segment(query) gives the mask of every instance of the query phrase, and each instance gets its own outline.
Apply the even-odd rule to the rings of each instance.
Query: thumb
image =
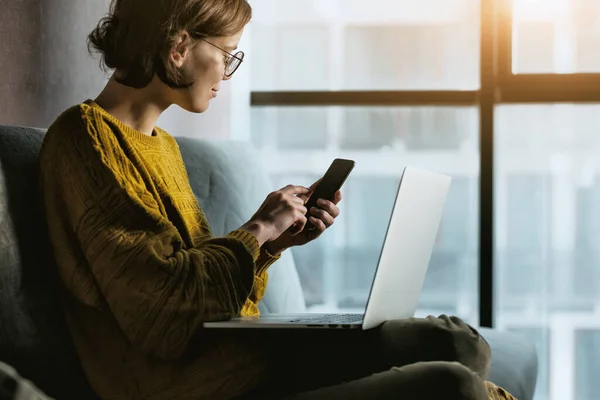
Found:
[[[309,190],[314,191],[319,184],[322,180],[324,178],[320,178],[309,187]]]
[[[300,196],[305,194],[310,193],[311,189],[302,186],[294,185],[289,185],[280,190],[282,191],[280,192],[287,194]]]
[[[309,192],[307,193],[301,194],[296,197],[298,197],[304,200],[305,203],[311,196],[314,192],[319,183],[322,181],[322,178],[321,178],[315,182],[308,188]]]
[[[302,194],[295,196],[303,200],[306,205],[307,200],[312,196],[313,190],[310,191],[310,192]]]

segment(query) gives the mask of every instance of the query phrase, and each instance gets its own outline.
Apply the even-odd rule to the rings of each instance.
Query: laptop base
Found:
[[[268,314],[264,316],[235,318],[230,320],[225,321],[207,322],[202,325],[206,328],[227,328],[250,329],[254,328],[265,329],[362,329],[363,314],[330,314],[303,313],[299,314]]]

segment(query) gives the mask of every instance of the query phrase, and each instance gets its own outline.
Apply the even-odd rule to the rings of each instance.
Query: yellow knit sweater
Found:
[[[64,112],[51,127],[45,138],[40,158],[42,192],[54,253],[64,290],[66,315],[77,350],[91,385],[102,399],[157,399],[212,398],[217,391],[222,399],[239,393],[255,385],[262,372],[259,353],[232,339],[201,329],[202,321],[225,319],[239,315],[256,315],[267,283],[267,269],[276,259],[260,249],[256,238],[246,231],[236,230],[223,237],[214,237],[190,187],[186,170],[175,140],[157,127],[151,137],[124,125],[91,100]]]

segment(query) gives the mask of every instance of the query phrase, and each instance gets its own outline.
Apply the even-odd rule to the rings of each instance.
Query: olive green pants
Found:
[[[489,345],[475,330],[456,317],[439,316],[426,318],[390,321],[373,330],[262,330],[260,334],[264,335],[271,347],[271,372],[268,380],[256,391],[249,394],[247,398],[315,400],[326,399],[385,399],[424,400],[428,399],[463,400],[513,399],[509,397],[491,397],[503,393],[485,380],[489,370],[491,357]]]

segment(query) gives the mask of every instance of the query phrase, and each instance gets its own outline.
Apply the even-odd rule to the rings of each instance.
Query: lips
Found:
[[[217,96],[217,94],[218,90],[216,90],[212,89],[211,91],[213,99],[214,98],[218,97]]]

